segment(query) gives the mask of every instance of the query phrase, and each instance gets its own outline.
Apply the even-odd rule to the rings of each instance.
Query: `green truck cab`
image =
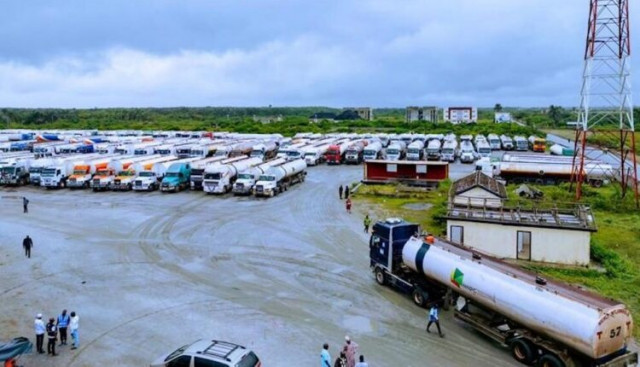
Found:
[[[170,166],[166,172],[164,177],[161,183],[161,192],[176,192],[180,191],[189,187],[191,171],[191,163],[175,163]]]

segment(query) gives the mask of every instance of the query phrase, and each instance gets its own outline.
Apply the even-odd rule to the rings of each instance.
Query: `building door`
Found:
[[[517,259],[526,260],[531,260],[531,232],[525,231],[517,231]]]
[[[449,240],[454,243],[463,244],[464,242],[464,227],[462,226],[450,226],[449,236]]]

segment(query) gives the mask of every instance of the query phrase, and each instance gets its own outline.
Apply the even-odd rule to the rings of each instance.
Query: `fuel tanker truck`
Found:
[[[235,183],[233,187],[233,191],[234,195],[249,195],[253,193],[253,189],[255,185],[256,180],[262,175],[266,173],[271,167],[277,166],[286,163],[286,158],[277,158],[264,163],[239,173]]]
[[[254,157],[227,164],[210,165],[206,167],[204,172],[203,189],[205,193],[222,194],[227,193],[231,191],[239,173],[259,164],[263,163],[261,158]]]
[[[266,196],[271,197],[288,190],[289,187],[299,182],[303,182],[305,178],[307,165],[304,159],[298,159],[278,166],[272,167],[264,174],[259,177],[255,185],[254,192],[255,196]]]
[[[629,366],[637,364],[638,356],[627,349],[632,337],[633,324],[630,312],[624,304],[570,285],[546,279],[480,252],[431,236],[421,237],[419,226],[396,218],[391,218],[374,225],[370,243],[370,264],[379,285],[389,285],[411,294],[415,303],[422,306],[440,303],[447,309],[453,304],[454,316],[488,337],[509,348],[517,361],[529,365],[556,367],[591,366]]]

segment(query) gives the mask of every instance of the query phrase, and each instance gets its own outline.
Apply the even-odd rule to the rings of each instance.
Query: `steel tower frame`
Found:
[[[618,157],[620,170],[610,171],[610,180],[620,182],[623,198],[631,187],[633,190],[637,207],[639,203],[638,192],[638,180],[635,144],[635,136],[630,71],[631,46],[630,41],[628,0],[590,0],[590,7],[584,59],[580,109],[576,133],[571,181],[576,184],[576,199],[580,200],[582,196],[582,185],[586,180],[590,170],[601,170],[599,157],[605,154]],[[619,141],[619,151],[605,149],[600,153],[587,147],[587,136],[596,133]],[[597,126],[618,126],[619,131],[598,130]],[[588,150],[589,156],[584,156]],[[585,159],[590,159],[588,165]]]

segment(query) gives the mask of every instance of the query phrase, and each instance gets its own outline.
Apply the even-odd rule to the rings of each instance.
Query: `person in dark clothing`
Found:
[[[24,238],[23,243],[23,247],[25,251],[25,256],[29,258],[30,258],[31,250],[31,249],[33,246],[33,242],[31,238],[28,235]]]
[[[341,184],[339,187],[339,196],[341,200],[343,197],[343,188]]]
[[[435,323],[438,330],[439,335],[441,338],[445,336],[444,335],[441,331],[440,324],[439,325],[438,304],[436,303],[434,304],[433,304],[429,312],[429,321],[426,330],[429,334],[430,332],[429,327],[434,323]]]
[[[50,318],[48,324],[47,323],[46,328],[48,339],[47,350],[48,354],[52,355],[53,356],[57,355],[55,352],[55,347],[57,336],[57,328],[54,322],[54,318]]]
[[[56,325],[59,331],[60,335],[60,339],[61,341],[60,345],[66,345],[67,343],[67,329],[70,321],[70,317],[67,313],[67,309],[64,309],[61,314],[61,315],[58,316]]]
[[[28,213],[28,206],[29,200],[25,197],[23,197],[23,211],[24,213]]]
[[[347,360],[346,353],[344,349],[346,349],[346,346],[340,353],[340,354],[335,361],[334,366],[335,367],[347,367]]]
[[[345,185],[345,191],[344,189],[345,195],[345,199],[348,199],[349,198],[350,190],[348,185]]]

